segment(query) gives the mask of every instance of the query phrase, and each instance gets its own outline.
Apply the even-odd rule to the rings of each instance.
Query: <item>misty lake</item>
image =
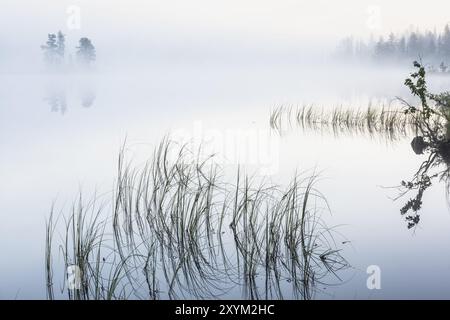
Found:
[[[294,108],[309,105],[324,111],[337,107],[366,109],[370,104],[374,109],[394,103],[395,97],[410,98],[409,90],[402,84],[413,68],[345,68],[326,64],[304,65],[287,63],[234,65],[201,63],[185,65],[180,63],[155,66],[136,71],[62,74],[0,74],[0,117],[2,156],[0,160],[1,180],[0,225],[0,298],[25,298],[40,299],[46,297],[45,262],[45,225],[54,203],[55,215],[69,213],[80,192],[88,199],[94,194],[101,196],[107,209],[113,198],[120,150],[125,143],[126,156],[138,166],[153,157],[153,151],[166,136],[187,143],[192,139],[203,144],[207,153],[216,153],[225,179],[232,180],[239,167],[251,176],[284,187],[297,174],[307,177],[313,172],[318,175],[315,187],[325,198],[329,208],[322,213],[321,221],[333,229],[333,246],[345,260],[347,267],[325,274],[312,285],[313,297],[321,299],[450,298],[450,220],[445,183],[436,182],[424,193],[420,225],[409,230],[399,211],[408,197],[395,200],[399,191],[393,188],[414,175],[427,155],[417,155],[411,147],[412,133],[400,135],[393,140],[380,133],[369,134],[350,130],[337,135],[331,130],[305,129],[286,117],[276,130],[270,123],[271,112],[282,106]],[[64,297],[64,256],[58,248],[64,233],[62,227],[54,235],[54,288],[56,297]],[[220,298],[246,298],[244,280],[237,276],[203,282],[201,274],[194,278],[202,284],[229,286],[229,291],[217,293]],[[450,77],[430,76],[428,80],[431,91],[440,92],[450,85]],[[168,298],[169,287],[160,264],[156,261],[160,298]],[[190,292],[189,283],[179,284],[173,297],[202,298],[202,292]],[[367,282],[375,265],[381,272],[381,290],[370,289]],[[287,277],[279,288],[291,298],[292,281]],[[262,290],[264,280],[255,272],[256,290]],[[231,232],[224,241],[232,242]],[[228,222],[222,231],[228,233]]]

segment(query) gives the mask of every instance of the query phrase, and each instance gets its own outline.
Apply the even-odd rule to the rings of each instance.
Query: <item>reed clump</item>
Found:
[[[165,139],[155,151],[151,160],[139,167],[126,160],[125,147],[120,151],[117,176],[112,201],[100,201],[95,195],[88,203],[80,196],[66,215],[60,215],[64,224],[54,220],[53,210],[46,229],[47,239],[46,261],[48,298],[54,298],[54,235],[59,234],[58,248],[63,258],[63,271],[74,264],[81,271],[77,288],[64,286],[59,297],[73,299],[180,299],[185,298],[204,299],[208,298],[293,299],[312,299],[318,291],[318,285],[342,279],[337,275],[350,267],[335,240],[334,230],[325,225],[321,215],[330,212],[325,198],[315,187],[317,175],[296,175],[287,187],[283,188],[237,171],[233,184],[227,181],[221,168],[212,158],[191,160],[194,153],[184,146],[180,147]]]
[[[370,105],[366,109],[358,108],[350,108],[336,107],[328,110],[312,105],[306,105],[299,107],[293,107],[281,106],[272,111],[270,118],[270,125],[272,129],[281,132],[287,127],[291,129],[294,125],[301,128],[301,129],[324,133],[331,133],[337,137],[344,135],[349,136],[355,135],[368,137],[372,138],[377,137],[381,137],[389,141],[394,141],[412,136],[418,132],[423,121],[418,115],[405,112],[403,101],[398,101],[401,103],[401,107],[381,105],[380,107],[374,107]],[[434,119],[439,122],[442,119]]]

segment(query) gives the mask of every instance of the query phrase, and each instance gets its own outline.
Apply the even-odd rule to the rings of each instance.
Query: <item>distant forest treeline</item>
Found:
[[[439,71],[447,72],[447,66],[450,62],[450,28],[447,24],[442,32],[430,31],[421,32],[419,31],[409,31],[402,34],[396,34],[392,33],[385,37],[381,37],[377,40],[372,37],[369,41],[357,40],[352,37],[348,37],[342,40],[337,47],[336,54],[338,58],[352,60],[364,60],[389,62],[408,61],[420,59],[431,68],[446,69]]]

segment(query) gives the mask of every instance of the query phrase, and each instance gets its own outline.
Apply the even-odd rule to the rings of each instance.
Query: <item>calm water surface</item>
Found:
[[[259,174],[268,174],[273,182],[286,183],[296,171],[316,169],[322,178],[317,186],[328,200],[333,215],[324,217],[329,225],[338,226],[338,230],[348,242],[342,244],[343,254],[353,267],[342,275],[343,283],[326,287],[318,294],[318,298],[450,298],[450,217],[443,184],[434,184],[424,197],[421,223],[415,231],[409,230],[398,212],[404,202],[392,200],[397,194],[395,189],[385,188],[398,185],[400,181],[410,179],[426,156],[416,155],[411,149],[409,136],[393,142],[361,134],[335,136],[326,132],[304,131],[294,125],[284,127],[281,133],[271,129],[269,122],[270,113],[276,106],[311,104],[326,108],[342,105],[365,108],[368,104],[387,103],[396,96],[409,96],[402,84],[409,70],[383,70],[363,73],[357,70],[331,69],[283,65],[251,67],[209,66],[186,67],[167,65],[132,73],[98,73],[87,75],[0,74],[0,142],[2,153],[0,160],[0,214],[2,222],[0,226],[0,298],[45,298],[44,261],[45,221],[54,200],[60,208],[68,208],[80,189],[87,193],[111,191],[116,170],[118,151],[125,139],[130,153],[137,161],[150,157],[153,149],[165,135],[206,137],[212,150],[225,154],[224,167],[234,170],[239,162]],[[238,154],[221,144],[225,137],[245,148],[255,141],[260,143],[264,157],[256,160]],[[366,268],[371,265],[379,266],[382,274],[381,290],[368,290]],[[431,87],[437,91],[444,90],[450,81],[444,78],[430,78]],[[268,170],[259,171],[261,165]]]

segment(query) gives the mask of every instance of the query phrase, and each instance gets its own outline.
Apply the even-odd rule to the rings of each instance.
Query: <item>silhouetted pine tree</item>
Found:
[[[57,36],[54,34],[48,34],[48,39],[45,45],[42,45],[41,48],[44,52],[44,58],[47,65],[50,66],[54,65],[57,63],[58,57],[57,48],[58,50],[57,40]]]
[[[418,35],[414,32],[413,31],[409,37],[409,38],[407,46],[407,53],[408,57],[415,59],[420,53],[420,46],[419,39]]]
[[[65,55],[65,36],[60,30],[57,35],[57,41],[56,45],[57,45],[56,51],[58,55],[60,61],[59,61],[60,63],[64,61]]]
[[[446,25],[444,29],[444,31],[442,35],[441,35],[439,52],[441,57],[447,59],[450,57],[450,29],[449,25]]]
[[[405,36],[402,36],[399,41],[397,45],[397,58],[402,58],[406,56],[407,45],[406,38]]]
[[[77,59],[80,65],[85,66],[91,66],[93,62],[97,61],[96,60],[96,52],[95,48],[90,39],[86,38],[81,38],[79,41],[79,46],[76,48],[78,49],[76,55],[77,55]]]

